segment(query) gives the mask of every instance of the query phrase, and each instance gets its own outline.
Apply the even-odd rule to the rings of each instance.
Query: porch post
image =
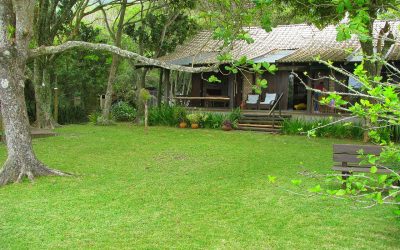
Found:
[[[164,92],[164,99],[165,103],[169,105],[170,101],[170,90],[171,86],[170,81],[170,71],[169,69],[165,69],[164,76],[164,87],[165,85]]]
[[[312,91],[308,89],[307,90],[307,113],[311,114],[312,112],[313,107],[312,106]],[[308,77],[307,85],[308,87],[312,87],[311,79],[309,78]]]
[[[229,103],[229,108],[232,109],[233,109],[234,105],[234,81],[233,76],[231,73],[228,78],[228,93],[230,98]]]
[[[161,106],[162,92],[163,76],[164,72],[163,68],[160,68],[159,81],[158,87],[157,100],[157,105],[160,109]]]

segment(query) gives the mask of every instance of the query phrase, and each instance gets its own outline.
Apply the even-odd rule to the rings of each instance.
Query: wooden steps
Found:
[[[238,122],[238,129],[240,130],[251,131],[257,131],[271,133],[279,133],[281,132],[282,124],[285,119],[289,119],[291,116],[287,115],[283,116],[272,116],[264,114],[243,114],[241,118]]]

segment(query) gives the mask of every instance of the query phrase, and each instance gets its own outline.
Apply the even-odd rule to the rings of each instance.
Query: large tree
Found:
[[[105,51],[134,60],[137,60],[144,64],[152,65],[169,69],[196,73],[215,69],[215,67],[192,68],[175,65],[170,65],[156,60],[147,58],[136,53],[130,52],[111,45],[72,41],[56,46],[43,46],[33,49],[29,49],[33,40],[34,24],[34,12],[35,0],[0,0],[0,88],[1,110],[5,132],[8,155],[7,159],[0,173],[0,186],[9,183],[19,181],[26,176],[32,180],[37,176],[50,175],[67,175],[61,171],[50,169],[38,160],[33,150],[24,95],[24,84],[26,77],[26,65],[29,58],[35,58],[59,53],[72,48],[82,48]]]
[[[19,181],[25,176],[31,179],[39,175],[64,175],[62,172],[48,168],[37,159],[32,147],[29,124],[24,96],[25,69],[29,54],[29,47],[33,34],[33,12],[35,1],[12,0],[0,0],[0,85],[1,110],[5,131],[6,140],[8,152],[8,157],[0,174],[0,185],[15,181]]]

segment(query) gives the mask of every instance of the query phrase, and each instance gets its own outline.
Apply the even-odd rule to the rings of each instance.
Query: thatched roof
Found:
[[[336,62],[355,61],[359,61],[361,57],[359,56],[360,44],[356,36],[349,40],[342,42],[336,41],[337,32],[335,26],[329,26],[321,30],[313,26],[305,24],[297,24],[293,25],[281,25],[268,32],[258,27],[248,27],[248,31],[255,43],[248,44],[243,41],[236,42],[230,52],[234,58],[238,59],[243,56],[258,62],[283,63],[306,62],[311,62],[315,61],[315,57],[319,56],[323,60],[328,60]],[[177,47],[175,51],[158,59],[169,63],[181,65],[196,65],[217,63],[217,55],[221,53],[221,42],[212,39],[212,32],[208,31],[201,31],[192,39]],[[400,59],[400,47],[397,43],[391,49],[387,57],[390,60],[396,60]],[[398,39],[400,21],[390,21],[393,33]],[[375,32],[374,36],[377,37],[380,29],[386,24],[382,21],[376,21],[374,27]]]

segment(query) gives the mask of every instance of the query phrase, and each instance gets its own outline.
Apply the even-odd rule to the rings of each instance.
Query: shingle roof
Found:
[[[355,36],[348,40],[343,42],[336,41],[337,32],[335,26],[329,26],[319,31],[315,26],[304,24],[295,24],[293,25],[281,25],[268,32],[258,27],[250,27],[246,29],[254,40],[254,43],[248,44],[243,41],[235,42],[230,53],[237,59],[243,56],[258,62],[264,61],[271,62],[310,62],[315,61],[315,57],[319,55],[322,60],[329,60],[339,62],[349,60],[358,60],[356,55],[351,53],[359,50],[360,44],[358,40]],[[177,47],[175,51],[158,59],[162,61],[180,65],[203,64],[217,63],[217,56],[221,51],[221,42],[212,39],[212,33],[209,31],[202,31],[192,39]],[[388,56],[388,60],[396,60],[400,58],[400,45],[394,45]],[[391,27],[395,37],[399,37],[399,29],[400,21],[390,21]],[[377,21],[374,25],[374,36],[376,37],[380,30],[386,23],[382,21]]]

